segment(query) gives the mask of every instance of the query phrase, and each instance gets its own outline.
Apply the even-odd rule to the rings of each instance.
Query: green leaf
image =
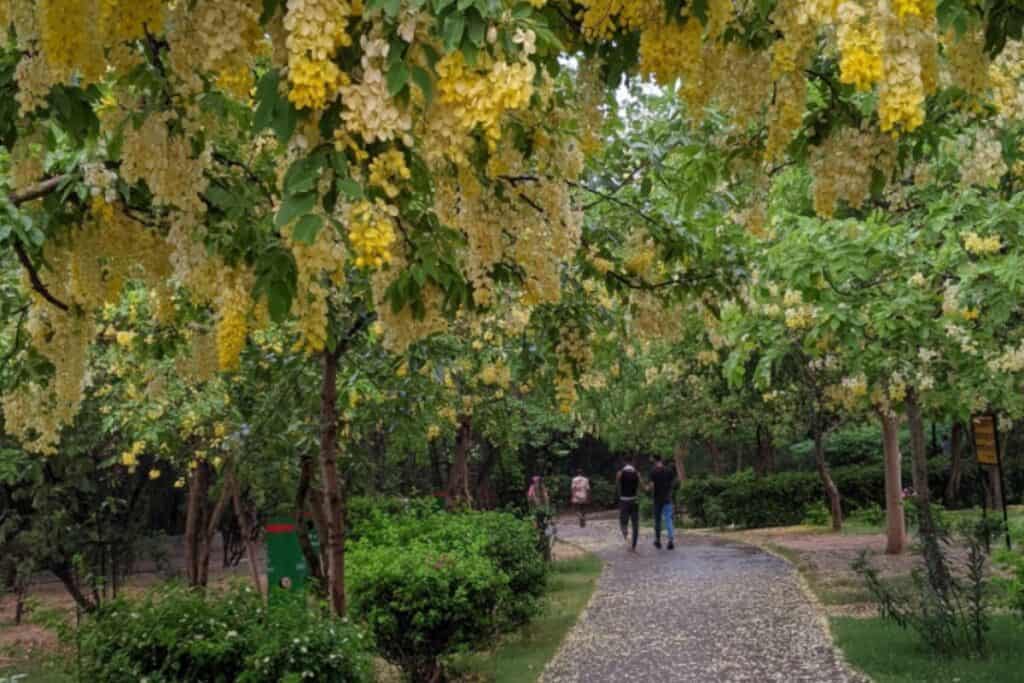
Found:
[[[237,196],[226,189],[218,185],[210,185],[204,194],[207,199],[215,206],[225,212],[238,207],[239,205]]]
[[[473,44],[478,47],[482,47],[485,41],[486,27],[486,22],[475,12],[470,15],[468,35]]]
[[[389,18],[395,18],[399,12],[401,0],[379,0],[378,4]]]
[[[428,106],[432,103],[433,97],[433,79],[428,71],[421,67],[416,66],[412,68],[411,76],[413,81],[423,93],[425,101]]]
[[[308,214],[301,217],[294,227],[292,235],[299,242],[307,244],[312,244],[323,225],[324,221],[321,216],[314,214]]]
[[[450,52],[458,48],[461,42],[465,28],[465,17],[461,14],[452,14],[447,17],[444,22],[443,31],[444,46],[446,51]]]
[[[475,4],[477,0],[458,0],[457,7],[458,11],[462,12]]]
[[[346,178],[338,180],[337,185],[338,191],[351,200],[355,200],[362,199],[364,195],[362,187],[354,180],[350,178]]]
[[[263,0],[263,10],[260,19],[260,24],[265,24],[272,19],[276,12],[281,0]]]
[[[286,195],[296,195],[308,193],[314,189],[319,178],[322,160],[322,156],[318,154],[296,160],[291,166],[284,177],[284,190]]]
[[[297,217],[309,213],[315,205],[317,197],[315,193],[295,196],[289,196],[284,199],[275,219],[275,226],[280,228],[288,224]]]
[[[270,70],[262,77],[257,85],[255,98],[256,102],[256,109],[253,120],[254,131],[259,132],[271,126],[278,105],[279,95],[278,89],[279,85],[279,73],[275,70]]]
[[[409,77],[409,70],[403,62],[396,62],[388,71],[386,78],[389,95],[394,97],[404,90],[408,83]]]
[[[433,6],[436,14],[440,14],[444,9],[452,4],[456,0],[433,0]]]

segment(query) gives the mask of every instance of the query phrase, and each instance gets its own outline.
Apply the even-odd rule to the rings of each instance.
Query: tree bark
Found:
[[[714,439],[708,438],[706,441],[711,461],[712,471],[715,476],[721,476],[723,471],[721,453]]]
[[[999,469],[995,466],[985,466],[988,480],[988,487],[991,492],[991,509],[997,513],[997,517],[1002,511],[1002,489],[999,474]]]
[[[82,590],[72,566],[69,562],[63,561],[57,564],[51,564],[49,568],[52,573],[60,580],[79,607],[85,612],[92,612],[98,609],[99,605],[98,601],[91,600]]]
[[[255,534],[254,526],[247,510],[242,506],[238,483],[233,481],[231,494],[234,512],[240,527],[250,569],[250,575],[255,589],[261,596],[263,592],[258,569],[256,549],[254,540]]]
[[[205,588],[208,584],[209,568],[212,544],[217,531],[223,511],[229,498],[231,491],[235,484],[233,472],[229,471],[225,476],[220,493],[212,511],[208,515],[200,542],[197,567],[198,582],[194,586]]]
[[[759,476],[764,476],[774,471],[774,445],[771,431],[758,425],[756,434],[757,438],[758,458],[756,472]]]
[[[931,587],[944,595],[948,592],[951,582],[949,570],[939,544],[939,530],[936,526],[930,505],[930,492],[928,484],[928,458],[923,419],[915,388],[908,387],[905,401],[908,423],[910,428],[915,494],[918,511],[918,532],[922,543],[925,562]]]
[[[189,585],[193,587],[201,586],[199,565],[201,554],[201,540],[204,532],[206,519],[206,505],[210,484],[210,465],[205,461],[200,461],[193,470],[190,479],[186,512],[185,543],[185,555],[186,575]]]
[[[344,616],[346,611],[345,580],[345,529],[346,515],[345,504],[346,492],[344,482],[338,471],[337,452],[338,419],[337,398],[338,357],[333,351],[325,350],[322,355],[322,367],[320,445],[320,459],[324,496],[327,538],[320,541],[326,543],[328,562],[328,595],[334,614]]]
[[[906,548],[906,530],[902,491],[902,475],[898,420],[896,416],[883,410],[879,412],[882,429],[885,472],[885,487],[887,534],[886,554],[901,554]]]
[[[454,507],[461,505],[472,506],[472,500],[469,489],[469,470],[468,466],[469,454],[472,444],[472,422],[469,416],[460,417],[455,452],[455,458],[449,471],[448,484],[448,492],[449,504]]]
[[[490,477],[498,458],[498,450],[485,440],[482,445],[484,456],[479,469],[475,488],[476,492],[476,500],[480,506],[489,508],[494,506],[496,502],[490,486]]]
[[[960,491],[962,476],[962,461],[961,456],[963,436],[964,432],[963,425],[960,421],[956,421],[953,425],[951,434],[950,447],[950,475],[945,492],[945,504],[949,506],[960,498]]]
[[[678,445],[674,452],[673,458],[677,476],[680,486],[686,481],[686,460],[689,454],[689,444],[685,441]]]
[[[824,434],[820,431],[814,431],[814,454],[816,467],[830,505],[830,511],[832,522],[832,529],[840,532],[843,522],[843,516],[841,502],[841,495],[832,478],[825,458],[824,443]]]
[[[324,571],[320,556],[314,548],[306,526],[307,514],[311,496],[314,462],[312,456],[303,454],[300,464],[300,478],[296,493],[295,508],[296,506],[297,534],[300,548],[306,562],[310,577],[319,588],[323,588]],[[322,514],[315,514],[320,507],[314,500],[313,509],[313,518],[319,538],[324,538],[323,528],[317,522],[322,518]]]

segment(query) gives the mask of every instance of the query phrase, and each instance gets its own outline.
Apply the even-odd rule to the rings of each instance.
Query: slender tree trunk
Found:
[[[494,502],[494,496],[490,486],[490,477],[498,458],[498,451],[490,443],[485,440],[482,444],[484,453],[484,457],[479,469],[476,486],[476,499],[479,506],[486,507],[493,507]]]
[[[345,580],[345,529],[346,517],[345,502],[346,492],[343,480],[338,471],[337,454],[338,419],[337,402],[337,388],[338,356],[332,351],[324,351],[322,355],[322,383],[321,392],[320,459],[324,495],[327,538],[320,541],[326,544],[328,559],[328,594],[333,611],[337,616],[344,616],[346,611]]]
[[[297,522],[296,526],[299,545],[307,565],[310,576],[316,586],[323,590],[324,571],[321,557],[314,548],[307,529],[306,521],[311,497],[312,482],[314,471],[314,461],[311,455],[303,455],[300,464],[300,477],[296,493],[295,505]],[[319,538],[324,538],[323,527],[316,522],[322,518],[322,514],[316,514],[323,508],[314,500],[313,509],[313,518]]]
[[[816,467],[829,503],[833,530],[840,531],[843,523],[843,516],[841,502],[841,495],[832,478],[825,458],[824,439],[824,434],[816,429],[814,436],[814,454]]]
[[[758,455],[756,472],[759,476],[763,476],[772,473],[774,469],[774,446],[773,439],[770,429],[765,429],[758,425],[757,430],[757,443]]]
[[[952,425],[950,444],[950,475],[945,492],[945,504],[949,506],[960,498],[960,491],[962,476],[962,460],[961,456],[963,436],[964,432],[962,423],[957,421]]]
[[[1002,490],[998,468],[995,466],[985,466],[988,480],[988,487],[991,492],[990,498],[991,502],[991,509],[997,513],[997,516],[1001,515],[1002,507]]]
[[[685,441],[678,445],[674,452],[674,463],[678,480],[681,486],[686,480],[686,460],[689,454],[689,444]]]
[[[721,476],[723,471],[721,453],[716,442],[710,438],[705,441],[706,442],[711,460],[712,471],[715,476]]]
[[[260,580],[255,543],[253,539],[256,537],[254,526],[247,510],[243,507],[237,482],[233,482],[232,491],[232,500],[234,512],[240,527],[249,565],[250,574],[255,590],[262,595],[262,585]]]
[[[435,493],[444,491],[445,487],[445,483],[443,475],[440,456],[435,442],[431,442],[428,447],[428,452],[430,461],[431,469],[432,482]]]
[[[82,591],[75,572],[70,563],[70,562],[63,561],[57,564],[50,565],[50,570],[61,582],[72,597],[77,605],[85,612],[92,612],[99,608],[99,601],[91,599]]]
[[[902,492],[902,475],[898,420],[896,416],[883,410],[879,412],[882,429],[885,472],[885,489],[887,532],[886,554],[901,554],[906,548],[906,531]]]
[[[203,534],[200,540],[198,566],[198,582],[194,585],[205,588],[208,584],[210,558],[213,540],[216,534],[223,512],[235,483],[233,472],[229,471],[224,478],[220,493],[213,509],[208,516]]]
[[[449,472],[448,486],[449,505],[456,506],[460,504],[472,505],[472,500],[469,489],[469,470],[468,466],[469,454],[472,444],[472,424],[470,416],[464,416],[460,418],[455,451],[455,457]]]
[[[207,501],[210,484],[210,465],[205,460],[199,462],[192,472],[190,479],[186,512],[185,545],[185,553],[186,575],[189,585],[193,587],[201,586],[200,566],[202,538],[205,530]]]
[[[908,387],[905,402],[908,422],[910,429],[915,493],[919,522],[918,531],[923,547],[925,562],[930,584],[934,589],[944,594],[948,591],[951,583],[949,571],[939,545],[939,532],[932,515],[928,477],[928,463],[924,424],[915,388]]]

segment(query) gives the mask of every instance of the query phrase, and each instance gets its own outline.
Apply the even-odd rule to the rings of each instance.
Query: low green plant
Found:
[[[1008,598],[1010,606],[1020,618],[1024,621],[1024,553],[1018,550],[1000,549],[995,556],[996,563],[1008,572],[1009,577],[996,579],[1004,590]]]
[[[802,520],[802,524],[809,526],[825,526],[831,524],[831,516],[829,510],[822,502],[818,501],[806,508]]]
[[[704,519],[709,526],[720,528],[724,528],[729,524],[729,520],[722,502],[717,498],[713,498],[706,501],[704,507]]]
[[[867,589],[878,606],[880,616],[905,629],[913,630],[928,651],[943,656],[983,656],[987,649],[987,634],[990,628],[989,584],[987,574],[987,556],[980,529],[962,530],[958,537],[966,548],[966,558],[955,567],[944,548],[949,540],[943,532],[930,551],[925,541],[920,546],[924,566],[912,571],[910,589],[902,589],[882,580],[864,552],[853,564],[854,571],[864,579]]]
[[[860,525],[870,527],[879,527],[884,523],[886,518],[885,512],[878,504],[873,504],[854,510],[847,518],[848,522],[855,525]]]
[[[372,680],[369,642],[357,627],[294,601],[266,608],[261,597],[249,588],[235,588],[223,594],[206,594],[177,585],[166,585],[137,600],[118,598],[103,606],[75,631],[65,629],[64,638],[80,647],[80,656],[72,663],[80,680],[120,683],[220,682],[259,683],[311,680],[345,683],[363,683]]]

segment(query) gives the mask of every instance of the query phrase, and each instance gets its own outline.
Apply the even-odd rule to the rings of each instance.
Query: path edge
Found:
[[[545,664],[543,669],[537,678],[535,683],[545,683],[545,677],[550,666],[559,656],[569,640],[572,633],[588,614],[598,590],[598,584],[604,576],[607,569],[607,562],[596,553],[588,550],[575,543],[559,539],[559,542],[569,545],[583,552],[584,556],[589,555],[599,560],[601,564],[601,571],[595,579],[593,588],[587,602],[577,615],[575,621],[562,638],[555,651]]]
[[[769,544],[765,544],[748,539],[738,539],[708,530],[690,530],[691,534],[715,538],[722,541],[755,548],[782,561],[791,568],[797,579],[797,583],[814,610],[816,620],[824,631],[837,657],[847,670],[859,677],[865,683],[873,683],[869,676],[849,662],[841,648],[837,645],[830,621],[827,616],[827,611],[817,595],[813,592],[807,579],[798,566],[783,554],[779,552]]]

